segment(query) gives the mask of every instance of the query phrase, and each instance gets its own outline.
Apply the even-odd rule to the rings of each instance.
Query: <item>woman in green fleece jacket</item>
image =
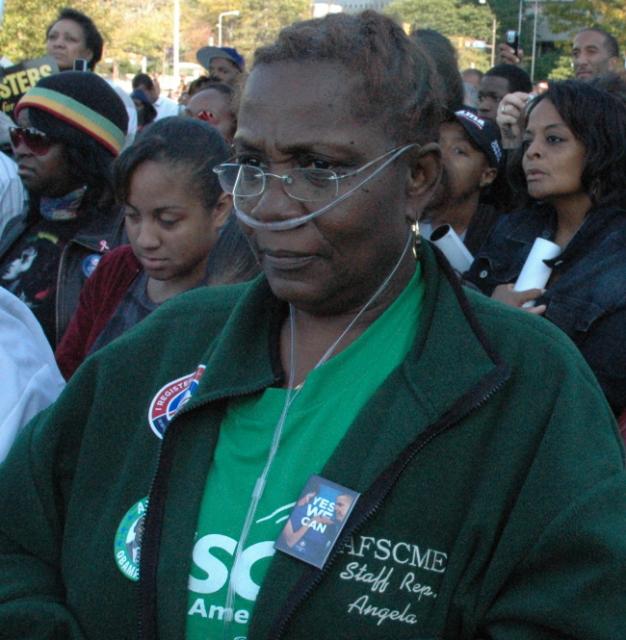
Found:
[[[625,636],[626,584],[626,494],[623,453],[603,394],[573,345],[550,324],[462,290],[428,245],[420,245],[415,224],[439,175],[437,94],[431,64],[394,22],[371,11],[357,16],[336,15],[284,29],[276,44],[259,50],[242,99],[234,161],[217,168],[223,188],[232,193],[237,215],[265,273],[250,285],[197,290],[162,306],[145,322],[86,361],[55,405],[27,427],[0,473],[0,637],[36,639],[209,639],[502,640],[614,640]],[[299,544],[274,546],[287,522],[296,523]]]

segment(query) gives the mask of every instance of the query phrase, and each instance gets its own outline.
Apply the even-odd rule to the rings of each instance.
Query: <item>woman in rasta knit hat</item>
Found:
[[[11,129],[11,140],[20,175],[31,196],[28,213],[5,232],[0,242],[0,285],[10,290],[29,305],[41,324],[53,347],[64,331],[77,303],[82,284],[94,269],[101,255],[121,242],[122,221],[113,203],[110,166],[124,144],[128,120],[125,107],[115,92],[103,79],[92,73],[67,72],[44,78],[19,101],[14,114],[19,126]]]

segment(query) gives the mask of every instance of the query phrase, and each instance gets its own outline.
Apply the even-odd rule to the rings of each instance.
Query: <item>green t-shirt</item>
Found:
[[[300,493],[310,475],[319,473],[364,405],[388,376],[404,359],[415,337],[424,290],[419,264],[415,275],[394,303],[350,346],[310,373],[289,410],[278,450],[267,478],[267,483],[255,514],[240,562],[233,576],[236,594],[228,637],[224,635],[225,605],[229,577],[254,486],[266,462],[275,428],[284,405],[287,389],[269,388],[259,394],[230,402],[222,423],[214,457],[207,478],[195,535],[189,583],[186,640],[245,640],[249,621],[257,594],[275,550],[274,543],[279,536]]]

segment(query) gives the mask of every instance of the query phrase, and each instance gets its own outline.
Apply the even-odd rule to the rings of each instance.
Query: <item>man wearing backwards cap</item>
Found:
[[[82,284],[94,269],[102,253],[121,242],[122,227],[120,216],[115,213],[110,183],[110,166],[124,144],[128,118],[124,104],[107,82],[95,74],[79,72],[66,72],[44,78],[20,100],[15,109],[15,116],[19,126],[11,129],[11,140],[20,176],[30,195],[30,207],[27,215],[5,231],[0,244],[0,284],[26,302],[40,322],[53,347],[61,337],[77,303]]]
[[[198,62],[209,71],[209,79],[232,85],[236,83],[244,69],[245,65],[244,58],[238,53],[236,49],[228,47],[216,47],[209,46],[199,49],[196,55]]]
[[[465,109],[451,113],[449,118],[441,124],[439,143],[441,147],[444,170],[444,175],[438,189],[424,215],[424,219],[420,224],[421,234],[428,238],[433,229],[443,224],[450,224],[472,252],[478,249],[496,216],[495,210],[481,203],[481,197],[497,177],[503,158],[499,129],[495,124],[478,116],[471,110]]]

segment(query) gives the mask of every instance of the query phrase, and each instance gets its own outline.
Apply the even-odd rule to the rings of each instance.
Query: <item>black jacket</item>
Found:
[[[59,343],[77,306],[81,288],[89,273],[85,263],[86,259],[97,254],[103,254],[124,242],[123,216],[116,207],[109,214],[101,211],[81,212],[84,222],[65,245],[58,263],[56,282],[55,321],[53,347]],[[23,238],[29,234],[38,221],[31,216],[13,219],[7,227],[0,242],[0,262],[4,261],[13,248],[21,242]]]
[[[599,380],[615,412],[619,414],[626,406],[626,264],[626,210],[619,208],[595,208],[590,211],[582,225],[559,257],[546,263],[554,269],[545,293],[536,303],[547,305],[545,317],[564,331],[576,344]],[[464,277],[489,296],[497,285],[516,281],[536,237],[554,238],[557,224],[555,211],[549,206],[539,204],[528,209],[509,214],[501,218]]]

